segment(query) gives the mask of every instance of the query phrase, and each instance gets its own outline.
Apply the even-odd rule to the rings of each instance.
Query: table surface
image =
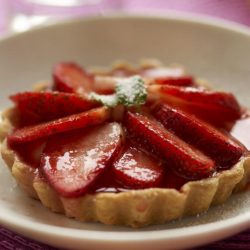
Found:
[[[105,9],[117,9],[118,7],[123,10],[133,12],[142,12],[146,10],[171,10],[196,13],[209,15],[233,21],[249,26],[250,26],[250,0],[173,0],[121,0],[119,5],[116,0],[104,0],[104,4],[106,4]],[[54,250],[56,249],[23,237],[0,226],[0,249],[37,250]],[[243,249],[250,250],[250,230],[248,230],[239,234],[224,240],[205,246],[196,249],[221,249],[234,250],[238,249],[245,250]],[[9,30],[7,20],[10,20],[9,14],[11,13],[11,0],[0,0],[0,36]]]

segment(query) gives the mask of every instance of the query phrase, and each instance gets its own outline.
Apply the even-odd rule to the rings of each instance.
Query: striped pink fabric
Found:
[[[129,0],[127,1],[125,0],[125,8],[130,11],[142,12],[146,10],[148,11],[160,10],[162,11],[167,10],[171,10],[188,12],[193,13],[204,14],[212,16],[226,19],[250,26],[250,0]]]

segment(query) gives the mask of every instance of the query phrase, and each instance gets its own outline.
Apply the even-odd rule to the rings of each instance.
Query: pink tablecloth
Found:
[[[246,0],[123,0],[118,5],[114,3],[120,0],[110,0],[106,2],[113,8],[118,6],[123,8],[125,10],[132,12],[138,12],[160,10],[162,11],[167,10],[175,10],[210,15],[234,21],[250,26],[250,1]],[[0,250],[4,249],[33,250],[51,250],[56,248],[48,246],[42,244],[23,237],[12,232],[0,226]],[[234,250],[238,249],[245,250],[250,250],[250,229],[233,237],[199,248],[200,249],[221,249]],[[0,0],[0,32],[6,29],[7,24],[10,0]]]
[[[162,11],[167,10],[171,10],[202,14],[213,16],[226,19],[250,26],[250,0],[131,0],[127,1],[125,0],[126,4],[124,4],[125,8],[130,11],[141,11],[148,10],[146,11],[160,10]]]

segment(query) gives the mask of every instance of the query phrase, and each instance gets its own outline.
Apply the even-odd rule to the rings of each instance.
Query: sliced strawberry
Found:
[[[95,76],[94,81],[94,91],[100,94],[110,94],[114,93],[116,84],[117,84],[117,81],[122,79],[124,78],[109,76]]]
[[[152,82],[159,84],[163,84],[179,86],[192,86],[194,85],[194,81],[192,77],[185,74],[184,70],[181,68],[163,68],[165,67],[160,68],[156,67],[158,68],[151,68],[141,69],[140,74],[144,77],[148,79],[151,79]]]
[[[22,144],[14,145],[13,144],[11,148],[15,151],[21,160],[26,163],[30,166],[34,168],[35,168],[39,167],[41,156],[43,149],[45,145],[45,141],[44,139],[40,139],[42,140],[38,140],[29,142]]]
[[[230,121],[235,120],[241,117],[241,110],[240,106],[234,96],[230,93],[207,90],[199,88],[187,87],[180,87],[164,85],[151,85],[148,89],[149,92],[156,97],[158,97],[163,100],[163,101],[188,112],[193,113],[202,119],[211,121],[215,123],[222,121]]]
[[[125,119],[125,125],[132,142],[135,142],[152,153],[161,157],[165,160],[169,166],[172,166],[175,171],[180,175],[186,178],[193,179],[199,179],[209,177],[214,172],[215,168],[215,163],[209,158],[199,151],[193,148],[164,128],[162,125],[152,118],[147,117],[144,115],[127,112]]]
[[[171,107],[167,105],[162,105],[154,110],[154,113],[157,118],[165,127],[167,129],[175,133],[175,134],[186,142],[194,146],[213,159],[218,163],[218,165],[224,168],[230,167],[236,163],[243,154],[245,152],[245,148],[234,140],[208,124],[189,114]]]
[[[194,86],[194,82],[192,77],[190,76],[182,76],[180,77],[175,77],[177,78],[171,77],[163,77],[155,78],[154,81],[155,83],[163,85],[167,85],[182,86]]]
[[[88,93],[91,91],[93,82],[93,76],[88,73],[75,63],[58,63],[54,68],[53,73],[54,89],[58,91],[73,93],[77,93],[81,94]]]
[[[72,115],[52,121],[31,126],[24,127],[16,130],[10,135],[8,137],[8,142],[10,145],[14,145],[36,140],[41,138],[71,130],[82,128],[86,128],[95,125],[103,123],[109,119],[110,115],[110,110],[104,106],[100,108],[92,109],[92,110],[77,114]]]
[[[138,149],[133,147],[127,147],[124,151],[122,155],[113,165],[113,171],[115,174],[117,180],[122,183],[125,187],[134,188],[147,188],[154,187],[158,186],[163,176],[163,169],[160,162]]]
[[[61,135],[57,135],[49,139],[42,155],[40,167],[51,186],[60,194],[65,197],[77,197],[87,192],[87,191],[102,175],[105,170],[110,167],[113,161],[121,147],[123,134],[121,126],[117,123],[110,123],[85,131],[81,130],[73,131]]]
[[[41,122],[48,121],[85,111],[97,106],[97,103],[86,98],[74,94],[58,92],[25,92],[10,96],[10,98],[17,106],[21,114],[20,119],[20,126],[35,124]]]

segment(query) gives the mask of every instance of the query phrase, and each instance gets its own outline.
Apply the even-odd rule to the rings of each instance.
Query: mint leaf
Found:
[[[116,94],[118,99],[118,103],[122,104],[126,106],[136,106],[144,104],[146,101],[147,93],[145,85],[143,79],[139,76],[134,76],[132,77],[123,79],[118,81],[116,87]]]
[[[115,89],[115,93],[111,95],[101,95],[93,92],[90,94],[90,98],[102,103],[104,105],[110,107],[114,107],[119,104],[121,104],[125,106],[137,106],[142,105],[146,102],[147,94],[146,88],[143,79],[139,76],[133,76],[129,78],[120,79],[117,81]]]
[[[117,105],[118,103],[118,99],[116,94],[110,95],[101,95],[93,92],[91,93],[90,94],[90,98],[102,103],[104,105],[109,107],[113,107]]]

